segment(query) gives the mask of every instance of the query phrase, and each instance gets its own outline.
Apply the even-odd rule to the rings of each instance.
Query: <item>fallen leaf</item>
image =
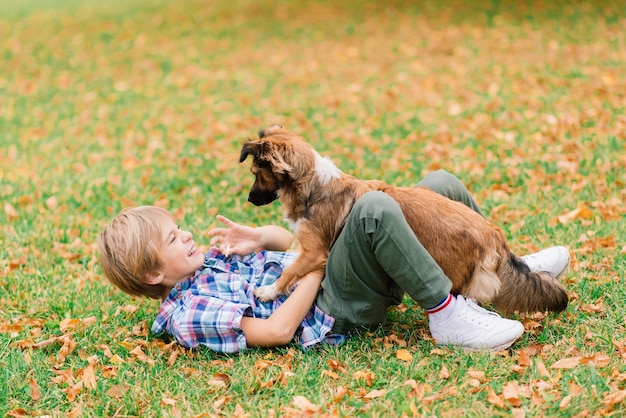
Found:
[[[602,399],[602,405],[606,405],[606,409],[609,411],[616,405],[621,403],[625,398],[626,400],[626,390],[620,390],[616,392],[610,393]]]
[[[366,383],[367,386],[372,386],[373,382],[375,376],[373,372],[365,371],[358,371],[353,374],[353,378],[357,379],[364,379]]]
[[[5,201],[4,206],[5,213],[6,215],[8,220],[11,221],[16,220],[18,217],[18,213],[14,207],[9,203]]]
[[[611,360],[609,356],[602,353],[598,353],[591,356],[585,356],[580,359],[580,363],[585,365],[592,364],[596,367],[599,368],[607,366]]]
[[[372,390],[363,397],[366,399],[372,399],[384,396],[386,393],[386,391],[384,390]]]
[[[396,351],[396,356],[399,360],[407,362],[411,362],[413,358],[411,354],[408,350],[404,349],[401,349]]]
[[[438,378],[441,380],[445,380],[449,379],[450,375],[450,374],[446,366],[444,365],[443,365],[438,375]]]
[[[123,384],[118,384],[113,386],[107,390],[106,394],[110,397],[116,399],[122,398],[129,388],[129,385],[122,383]]]
[[[320,411],[320,407],[314,404],[305,397],[303,396],[294,396],[293,401],[294,406],[298,408],[300,411],[308,413],[316,413]]]
[[[7,412],[6,415],[14,418],[27,417],[31,415],[25,409],[21,408],[17,408]]]
[[[31,392],[31,399],[35,402],[37,402],[40,398],[41,394],[40,393],[39,387],[37,383],[34,379],[30,378],[29,381]]]
[[[327,376],[333,379],[339,379],[339,375],[336,373],[329,370],[323,370],[322,372],[322,376]]]
[[[488,391],[487,401],[495,406],[499,408],[504,408],[505,406],[504,398],[501,396],[495,393],[495,391],[490,387],[489,386]]]
[[[549,367],[552,369],[570,369],[575,367],[580,363],[581,357],[570,357],[572,358],[567,358],[559,360],[554,363]]]

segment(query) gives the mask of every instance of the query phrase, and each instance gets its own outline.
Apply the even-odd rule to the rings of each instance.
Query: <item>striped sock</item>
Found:
[[[451,295],[453,294],[448,294],[440,303],[433,307],[425,310],[430,319],[436,318],[440,320],[446,320],[449,316],[452,309],[456,303],[456,299]]]

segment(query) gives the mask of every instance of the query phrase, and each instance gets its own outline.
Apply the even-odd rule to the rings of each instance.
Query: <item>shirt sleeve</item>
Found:
[[[245,335],[241,328],[241,321],[246,312],[250,309],[249,305],[235,303],[204,295],[195,295],[184,302],[185,306],[178,314],[174,314],[170,323],[170,332],[182,346],[193,348],[203,345],[217,352],[230,353],[236,353],[244,350],[247,346]]]

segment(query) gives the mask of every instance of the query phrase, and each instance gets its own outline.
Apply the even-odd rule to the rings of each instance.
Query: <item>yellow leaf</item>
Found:
[[[339,379],[339,375],[337,373],[327,370],[323,370],[322,372],[322,376],[327,376],[333,379]]]
[[[413,357],[409,351],[405,349],[401,349],[396,351],[396,356],[399,360],[407,362],[411,362]]]

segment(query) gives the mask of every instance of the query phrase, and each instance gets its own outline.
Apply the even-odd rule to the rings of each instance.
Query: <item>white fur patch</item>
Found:
[[[332,180],[340,177],[342,173],[340,169],[327,157],[322,157],[319,153],[315,152],[315,169],[316,175],[322,184],[326,184]]]
[[[289,227],[292,231],[292,232],[297,233],[301,222],[301,220],[294,221],[289,218],[285,218],[286,222],[288,223]]]
[[[262,302],[268,302],[276,299],[279,295],[276,289],[275,283],[270,284],[272,285],[260,286],[254,290],[254,295]]]

